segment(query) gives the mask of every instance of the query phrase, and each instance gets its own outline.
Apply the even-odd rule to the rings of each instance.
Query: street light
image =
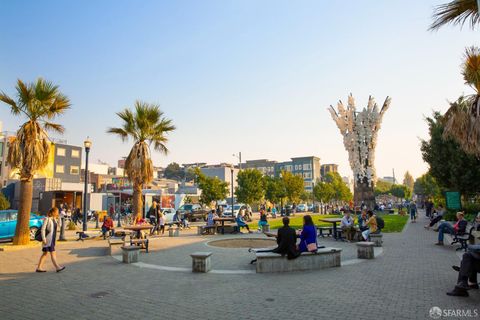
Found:
[[[232,164],[231,171],[231,203],[232,217],[234,217],[234,189],[233,185],[234,173],[234,167]]]
[[[84,141],[84,145],[86,154],[85,170],[84,189],[83,210],[83,232],[87,232],[87,208],[86,210],[87,204],[88,184],[88,157],[89,153],[92,143],[89,139],[89,137],[86,137],[88,138]]]
[[[232,154],[232,156],[236,157],[239,161],[239,170],[243,169],[241,167],[242,160],[241,159],[241,153],[240,151],[238,155],[236,154]]]

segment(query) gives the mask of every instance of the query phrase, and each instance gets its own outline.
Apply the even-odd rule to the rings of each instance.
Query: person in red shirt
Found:
[[[112,235],[114,231],[114,224],[112,219],[110,216],[106,216],[104,219],[103,223],[101,228],[104,239],[106,238],[106,233],[110,231],[110,235]]]
[[[457,218],[457,222],[452,226],[450,223],[446,222],[441,223],[438,230],[438,241],[435,245],[444,245],[444,234],[447,233],[454,235],[455,234],[464,234],[468,223],[464,218],[464,213],[462,212],[457,212],[456,216]]]

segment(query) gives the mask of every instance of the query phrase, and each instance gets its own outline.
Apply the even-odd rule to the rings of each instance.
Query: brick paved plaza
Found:
[[[452,246],[438,247],[434,245],[437,233],[424,230],[422,221],[416,224],[408,224],[402,233],[384,235],[383,253],[375,259],[319,271],[278,274],[255,274],[249,262],[253,255],[245,249],[225,249],[206,247],[205,242],[222,236],[195,236],[193,231],[178,238],[162,237],[152,241],[152,251],[148,254],[142,253],[140,259],[145,265],[174,267],[174,271],[124,264],[106,254],[106,241],[67,242],[58,246],[59,260],[68,267],[64,272],[57,274],[49,263],[47,274],[33,273],[40,251],[38,247],[0,252],[0,319],[255,319],[429,319],[429,308],[473,310],[480,309],[480,292],[471,290],[469,298],[453,298],[444,294],[455,285],[456,275],[451,266],[459,263],[460,255]],[[190,265],[189,253],[200,249],[213,251],[213,270],[230,270],[231,273],[194,274],[185,271]],[[336,243],[326,238],[321,244],[343,248],[342,259],[355,262],[354,244]]]

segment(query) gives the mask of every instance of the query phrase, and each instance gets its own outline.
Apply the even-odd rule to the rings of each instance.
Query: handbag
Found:
[[[310,243],[308,244],[307,245],[307,250],[310,252],[317,252],[317,244],[315,243]]]

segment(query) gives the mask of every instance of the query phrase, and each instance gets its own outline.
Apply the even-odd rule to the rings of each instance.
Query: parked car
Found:
[[[180,218],[183,213],[188,220],[189,221],[195,221],[201,219],[205,221],[207,220],[207,216],[210,209],[208,208],[202,208],[202,206],[198,204],[184,204],[175,212],[178,214]]]
[[[16,210],[0,210],[0,239],[10,239],[14,237],[16,228],[18,211]],[[29,227],[30,229],[30,239],[34,241],[35,234],[37,231],[42,226],[43,222],[43,217],[38,216],[32,213],[30,215]]]
[[[308,204],[307,207],[307,211],[310,212],[314,212],[314,205],[312,204]]]
[[[252,212],[251,207],[248,205],[243,204],[241,203],[237,203],[239,204],[234,204],[233,209],[233,217],[237,217],[240,210],[243,208],[248,212]],[[227,207],[223,213],[223,216],[232,217],[232,212],[231,205]]]
[[[296,208],[297,212],[306,212],[307,210],[308,209],[306,204],[299,204]]]

